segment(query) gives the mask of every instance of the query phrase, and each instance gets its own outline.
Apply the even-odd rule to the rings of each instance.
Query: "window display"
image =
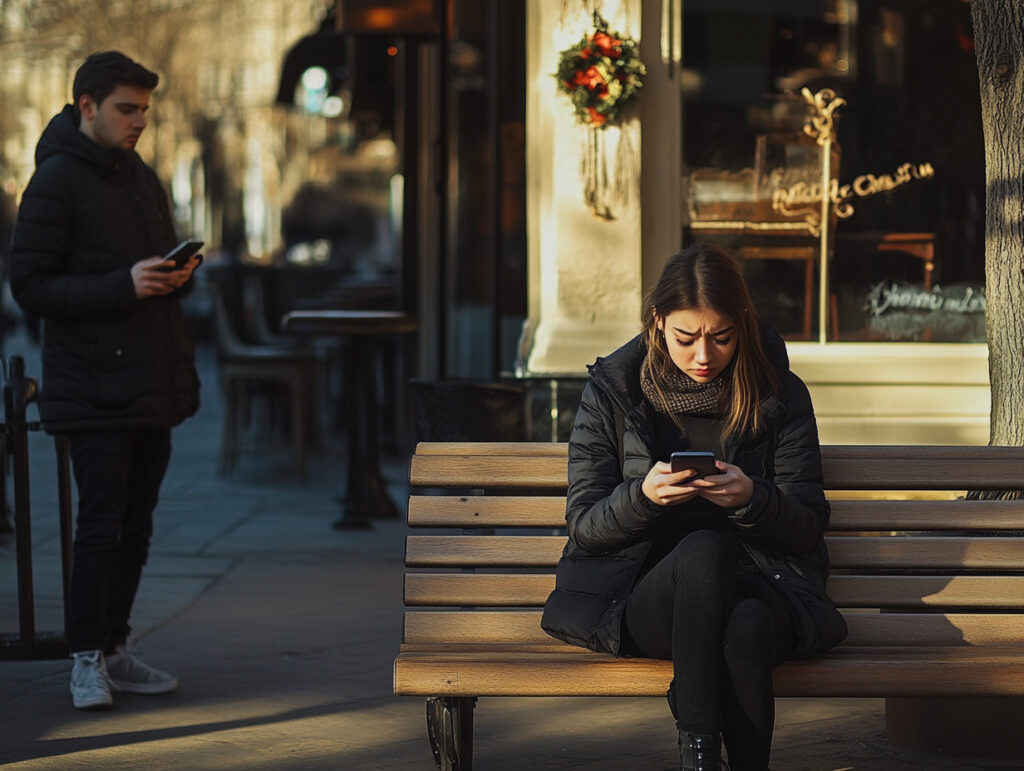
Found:
[[[977,82],[968,5],[950,0],[924,5],[907,0],[831,0],[803,3],[715,3],[693,0],[684,5],[684,238],[717,241],[742,259],[759,308],[789,339],[956,341],[984,341],[984,164]],[[816,141],[816,121],[835,122],[827,159]],[[823,184],[823,163],[828,160],[828,182]]]

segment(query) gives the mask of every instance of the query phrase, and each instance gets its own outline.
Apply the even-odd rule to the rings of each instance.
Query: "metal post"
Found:
[[[829,250],[831,194],[831,132],[829,132],[821,145],[822,158],[821,197],[820,248],[819,313],[819,343],[823,345],[827,342],[827,333],[829,310]]]
[[[846,104],[845,100],[837,97],[831,89],[823,89],[813,94],[805,87],[800,91],[805,101],[811,109],[803,128],[805,134],[814,138],[821,149],[822,157],[821,166],[822,170],[820,211],[809,215],[808,221],[813,225],[815,216],[819,220],[817,224],[820,241],[819,279],[819,343],[823,345],[827,342],[827,326],[829,301],[828,280],[830,213],[832,208],[831,189],[831,145],[835,126],[833,114],[835,110]]]
[[[57,435],[55,439],[55,446],[57,467],[60,528],[63,600],[65,623],[65,635],[67,631],[72,558],[73,531],[72,524],[72,506],[69,453],[70,441],[66,435]]]
[[[21,643],[30,647],[35,643],[34,597],[33,586],[31,528],[27,431],[25,419],[25,393],[24,360],[19,356],[13,356],[10,361],[9,383],[4,389],[4,405],[6,417],[8,448],[12,455],[12,472],[14,487],[14,506],[19,614],[19,639]]]

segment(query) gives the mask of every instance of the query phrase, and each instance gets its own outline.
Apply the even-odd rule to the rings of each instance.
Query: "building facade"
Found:
[[[524,380],[570,393],[594,357],[612,350],[637,331],[643,298],[668,256],[693,239],[716,241],[741,258],[760,311],[788,339],[793,366],[811,385],[825,441],[987,442],[988,390],[984,328],[984,156],[969,6],[960,0],[452,0],[197,3],[69,4],[3,0],[3,95],[12,108],[0,119],[0,174],[7,196],[16,200],[31,171],[31,150],[46,120],[66,100],[74,67],[95,46],[122,47],[165,75],[142,150],[168,184],[182,234],[204,238],[212,255],[264,272],[272,317],[332,283],[376,288],[373,303],[416,313],[420,332],[403,356],[405,377]],[[613,39],[633,40],[646,71],[638,97],[606,126],[585,125],[555,77],[563,52],[595,33],[599,16]],[[827,150],[812,129],[825,115],[831,121]]]

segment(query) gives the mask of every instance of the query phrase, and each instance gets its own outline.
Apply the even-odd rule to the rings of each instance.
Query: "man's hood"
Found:
[[[57,154],[68,154],[97,167],[108,173],[115,173],[120,161],[128,160],[127,156],[134,155],[134,151],[105,148],[98,144],[80,131],[75,122],[73,105],[68,104],[56,115],[50,121],[38,142],[35,154],[36,168],[40,167],[45,160]]]

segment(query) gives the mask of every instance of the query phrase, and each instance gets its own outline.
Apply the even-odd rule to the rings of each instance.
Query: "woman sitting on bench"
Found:
[[[696,244],[671,258],[644,306],[642,334],[592,366],[569,443],[567,522],[569,540],[557,569],[556,587],[546,603],[542,625],[547,632],[566,642],[619,656],[636,656],[672,660],[674,677],[667,696],[677,724],[680,760],[683,769],[720,769],[723,738],[732,771],[767,770],[774,724],[773,667],[782,661],[823,652],[846,637],[846,623],[824,591],[828,559],[823,537],[830,514],[824,494],[817,428],[808,390],[790,369],[783,341],[768,325],[760,325],[737,263],[718,247]],[[713,452],[714,464],[699,475],[698,461],[681,457],[674,470],[669,458],[677,451]]]

